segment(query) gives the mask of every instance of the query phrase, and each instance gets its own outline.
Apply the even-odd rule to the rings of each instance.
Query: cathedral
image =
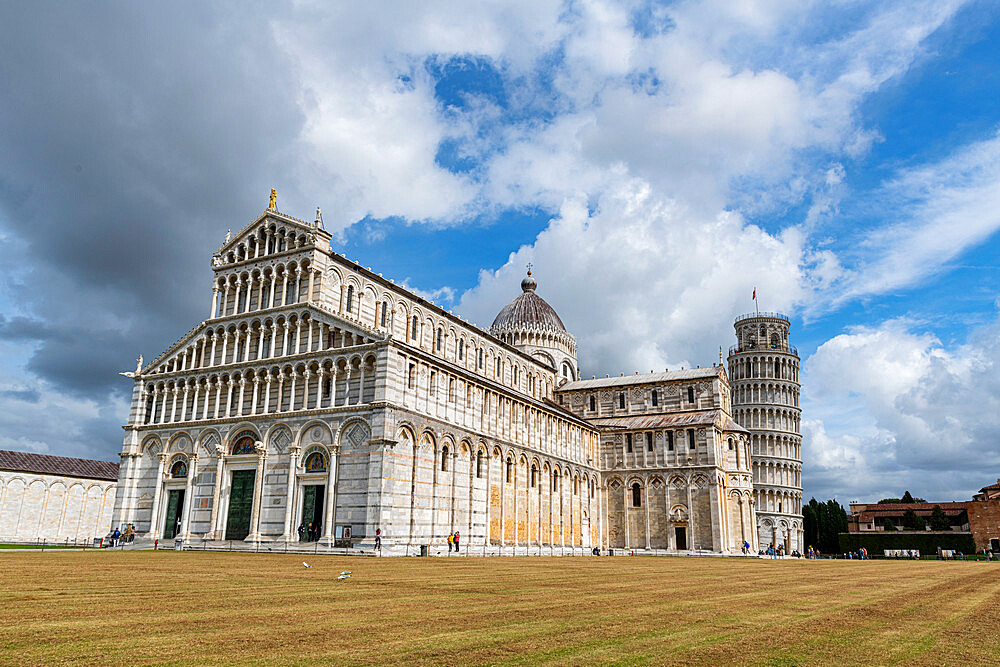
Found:
[[[113,527],[132,523],[143,541],[177,541],[199,548],[290,548],[308,541],[310,549],[368,551],[378,543],[385,556],[442,551],[450,534],[459,533],[462,554],[566,554],[625,549],[639,553],[741,553],[745,541],[754,551],[772,544],[801,551],[801,491],[798,425],[798,357],[788,343],[788,319],[776,314],[745,316],[736,322],[738,344],[730,351],[729,364],[587,380],[580,377],[576,343],[528,270],[517,295],[484,330],[333,251],[319,214],[311,224],[277,211],[273,191],[269,209],[224,242],[212,258],[212,295],[208,316],[150,362],[126,374],[134,383],[115,500]]]

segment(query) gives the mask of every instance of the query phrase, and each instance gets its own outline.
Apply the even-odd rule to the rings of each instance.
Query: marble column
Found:
[[[286,504],[283,535],[281,539],[286,542],[290,542],[295,541],[296,534],[293,532],[292,523],[292,519],[295,502],[295,496],[297,477],[297,467],[298,457],[301,451],[301,447],[293,445],[289,448],[290,458],[286,495]]]
[[[179,538],[185,541],[190,540],[191,536],[190,530],[192,509],[193,509],[193,481],[197,472],[198,456],[192,455],[188,461],[188,472],[186,481],[184,507],[182,512],[183,522],[183,528]]]
[[[339,453],[339,446],[330,446],[330,456],[327,491],[327,505],[324,517],[324,529],[323,542],[328,546],[333,546],[335,538],[336,485],[337,481],[337,473]]]
[[[265,487],[264,473],[266,449],[262,442],[257,442],[255,446],[257,451],[258,459],[257,464],[253,502],[251,516],[251,531],[244,541],[249,542],[259,541],[261,537],[260,532],[260,518],[263,499],[264,485]]]
[[[164,469],[168,454],[162,451],[161,453],[157,454],[158,464],[155,480],[156,485],[154,491],[154,495],[151,510],[150,529],[148,535],[150,540],[154,540],[158,539],[160,534],[159,507],[162,493]]]
[[[222,446],[216,446],[215,451],[217,458],[217,462],[215,479],[213,487],[213,496],[210,523],[210,530],[205,536],[205,540],[213,540],[220,539],[220,531],[218,525],[221,519],[219,515],[219,506],[221,495],[221,489],[224,477],[224,472],[225,454]]]

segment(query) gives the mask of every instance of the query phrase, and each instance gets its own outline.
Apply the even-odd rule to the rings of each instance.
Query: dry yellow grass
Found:
[[[303,556],[175,552],[37,552],[0,554],[0,664],[34,664],[66,662],[308,663],[513,663],[840,664],[995,664],[1000,655],[1000,566],[988,563],[935,562],[781,561],[661,558],[380,559],[305,557],[312,569],[302,567]],[[335,580],[341,569],[353,570],[350,581]]]

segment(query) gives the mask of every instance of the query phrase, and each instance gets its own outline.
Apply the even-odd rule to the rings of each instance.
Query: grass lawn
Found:
[[[45,545],[19,544],[0,544],[0,549],[49,549],[81,549],[88,548],[83,545],[71,546],[73,545]]]
[[[35,664],[94,662],[180,662],[210,664],[242,662],[433,663],[532,663],[821,664],[995,664],[1000,656],[1000,565],[994,563],[917,561],[780,561],[695,558],[480,558],[381,559],[305,557],[312,569],[302,567],[303,556],[237,553],[93,551],[89,552],[0,553],[0,663]],[[335,580],[342,568],[354,572],[348,581]]]

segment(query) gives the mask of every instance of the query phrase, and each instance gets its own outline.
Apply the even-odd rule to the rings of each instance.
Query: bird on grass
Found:
[[[310,568],[313,567],[309,564],[305,562],[302,563],[305,568]]]
[[[339,580],[342,580],[350,578],[352,573],[349,571],[342,571],[340,575],[336,578]]]

